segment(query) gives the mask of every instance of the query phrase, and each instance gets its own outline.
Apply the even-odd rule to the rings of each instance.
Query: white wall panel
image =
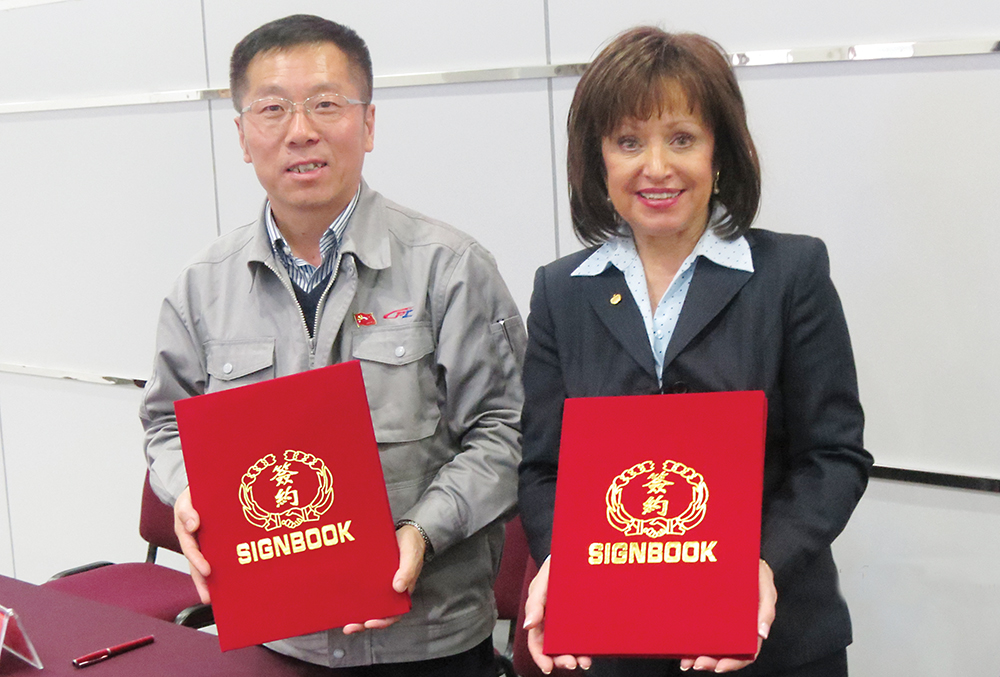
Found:
[[[244,162],[234,121],[236,113],[230,100],[216,100],[211,103],[215,178],[218,196],[219,229],[223,233],[257,219],[266,193],[256,178],[253,166]],[[205,245],[211,240],[206,240]]]
[[[0,61],[3,65],[3,86],[0,90],[0,102],[59,100],[127,93],[199,88],[206,85],[200,0],[88,0],[19,8],[0,12]]]
[[[159,304],[181,267],[216,231],[207,107],[204,102],[0,116],[0,143],[5,159],[0,165],[0,183],[4,188],[4,246],[0,251],[0,314],[5,328],[0,350],[0,361],[144,379],[148,374]]]
[[[10,525],[11,525],[7,489],[6,463],[4,451],[3,436],[3,421],[2,390],[0,390],[0,575],[14,576],[14,567]]]
[[[449,70],[459,70],[545,64],[544,12],[542,0],[511,0],[504,2],[471,3],[460,0],[413,0],[407,3],[388,0],[369,0],[365,2],[333,2],[321,0],[258,1],[250,4],[244,0],[209,0],[205,7],[210,80],[213,87],[228,87],[228,63],[233,47],[250,31],[271,20],[295,13],[317,14],[352,27],[367,43],[372,56],[374,73],[380,75]]]
[[[850,673],[864,677],[878,675],[1000,675],[1000,614],[1000,571],[995,563],[1000,560],[1000,495],[873,480],[844,533],[834,545],[843,591],[851,609],[855,642],[849,649]]]
[[[65,568],[98,560],[143,561],[146,546],[137,532],[145,463],[141,451],[142,430],[137,416],[141,393],[138,388],[104,386],[0,373],[0,409],[3,415],[3,436],[15,569],[19,579],[38,583]]]
[[[556,192],[557,204],[559,256],[565,256],[584,247],[573,232],[568,193],[567,160],[567,146],[568,142],[567,125],[568,113],[579,77],[563,77],[552,80],[552,98],[555,159]]]
[[[902,0],[886,0],[875,2],[852,0],[836,3],[818,3],[793,0],[772,0],[739,4],[724,0],[705,0],[694,3],[665,3],[661,0],[626,0],[610,3],[599,0],[549,0],[552,63],[588,62],[613,35],[633,25],[654,24],[671,31],[690,31],[704,34],[719,42],[729,51],[923,40],[941,40],[968,37],[997,37],[1000,33],[1000,17],[995,0],[963,0],[948,5],[947,10],[930,5],[921,6]]]
[[[1000,478],[1000,457],[996,452],[1000,421],[993,413],[1000,402],[1000,361],[994,348],[1000,340],[1000,316],[988,310],[1000,306],[1000,245],[995,238],[1000,211],[1000,191],[990,189],[1000,171],[1000,55],[873,63],[823,64],[741,70],[740,75],[764,171],[764,197],[758,227],[822,236],[830,247],[833,277],[843,298],[857,358],[862,399],[868,418],[866,442],[880,464]]]
[[[365,177],[371,186],[393,200],[451,224],[477,238],[496,258],[503,277],[526,318],[534,271],[555,257],[555,232],[546,84],[543,80],[514,83],[494,83],[377,90],[375,149],[366,162]]]

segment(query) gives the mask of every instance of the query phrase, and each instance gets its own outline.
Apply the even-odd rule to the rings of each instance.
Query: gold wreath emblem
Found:
[[[673,517],[658,515],[648,519],[636,518],[627,512],[621,502],[622,491],[637,476],[653,473],[656,469],[656,464],[652,461],[641,462],[624,471],[613,480],[606,494],[607,518],[612,526],[630,536],[644,534],[655,539],[665,535],[681,535],[699,524],[705,516],[709,494],[707,486],[702,476],[692,469],[678,462],[667,460],[662,465],[663,474],[677,475],[685,480],[692,488],[692,499],[683,512]]]
[[[293,507],[280,512],[267,512],[254,500],[252,490],[259,474],[278,463],[275,454],[269,454],[259,460],[243,475],[240,490],[240,499],[246,519],[252,524],[268,531],[281,527],[295,528],[305,522],[316,521],[330,508],[334,501],[333,476],[322,460],[306,452],[291,450],[285,450],[283,457],[285,461],[302,463],[312,469],[316,474],[319,485],[315,496],[309,504],[303,507]]]

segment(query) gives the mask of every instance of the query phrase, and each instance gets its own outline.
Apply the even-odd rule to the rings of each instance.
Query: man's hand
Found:
[[[777,592],[774,585],[773,572],[765,561],[761,558],[759,566],[759,592],[758,623],[758,635],[757,650],[752,660],[740,660],[729,658],[716,658],[703,656],[695,658],[685,658],[681,660],[681,670],[687,670],[693,668],[703,671],[713,671],[717,673],[728,672],[740,669],[752,663],[759,654],[763,642],[767,637],[775,617],[775,607],[777,599]]]
[[[543,653],[544,629],[544,620],[549,572],[549,561],[547,557],[529,586],[529,592],[525,605],[525,617],[524,628],[528,630],[527,644],[531,657],[542,672],[549,675],[555,667],[573,669],[579,667],[587,671],[591,666],[591,658],[584,656],[561,655],[553,658]]]
[[[400,562],[399,567],[394,575],[392,586],[395,591],[401,593],[405,591],[412,593],[422,569],[426,547],[423,538],[418,530],[410,525],[404,525],[395,532],[400,553]],[[399,620],[402,616],[394,616],[389,618],[369,620],[363,623],[354,623],[345,625],[343,629],[344,634],[352,634],[369,629],[378,629],[388,627]]]
[[[211,574],[211,567],[201,552],[195,535],[200,526],[200,518],[191,501],[189,488],[185,488],[176,501],[174,507],[174,529],[180,543],[182,551],[189,563],[192,578],[203,603],[210,604],[210,597],[207,584],[205,579]]]

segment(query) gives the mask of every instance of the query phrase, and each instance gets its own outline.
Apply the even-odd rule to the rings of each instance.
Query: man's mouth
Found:
[[[647,199],[658,200],[673,199],[680,195],[682,191],[678,190],[671,191],[663,190],[651,191],[653,190],[646,190],[644,191],[638,191],[640,196]]]
[[[326,166],[326,163],[308,163],[304,164],[301,164],[290,167],[287,171],[295,173],[302,173],[309,172],[322,167]]]

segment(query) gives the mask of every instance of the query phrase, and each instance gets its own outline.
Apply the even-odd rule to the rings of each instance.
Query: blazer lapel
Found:
[[[752,273],[721,266],[702,256],[698,261],[680,316],[664,357],[664,369],[669,365],[693,338],[697,336],[712,319],[716,317],[750,278]]]
[[[578,277],[589,301],[598,317],[624,349],[652,378],[656,378],[655,363],[641,314],[620,271],[612,266],[599,275],[591,277]]]

